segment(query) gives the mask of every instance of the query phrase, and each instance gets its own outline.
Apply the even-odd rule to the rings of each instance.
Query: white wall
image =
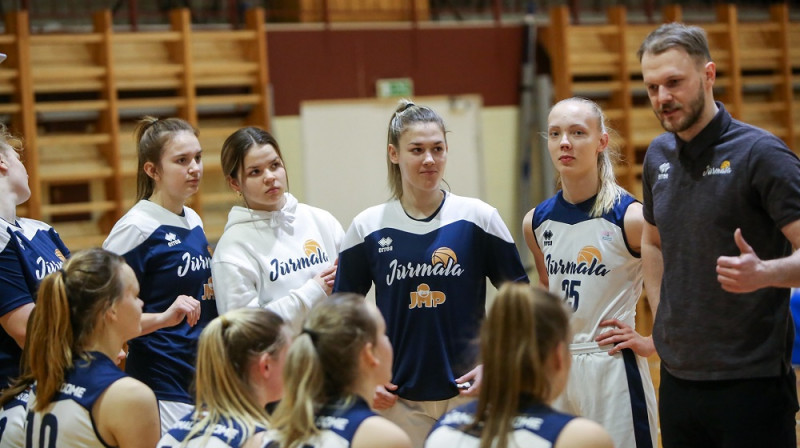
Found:
[[[521,224],[520,217],[515,216],[515,199],[516,191],[513,174],[518,171],[514,164],[517,143],[518,108],[512,106],[484,107],[481,113],[481,128],[483,144],[482,168],[485,185],[485,197],[487,202],[497,208],[512,233],[516,235]],[[284,116],[272,118],[272,129],[281,147],[289,175],[290,191],[301,201],[306,199],[304,171],[305,159],[302,150],[302,130],[299,116]],[[342,223],[345,228],[350,224]]]

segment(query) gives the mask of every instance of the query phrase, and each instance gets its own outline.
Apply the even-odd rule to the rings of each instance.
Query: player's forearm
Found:
[[[652,311],[654,320],[660,300],[660,296],[661,284],[663,276],[663,259],[660,247],[650,242],[643,239],[641,251],[643,266],[643,276],[644,286],[648,302]]]
[[[162,328],[165,326],[165,319],[163,313],[143,313],[141,317],[141,331],[140,336],[146,335]]]

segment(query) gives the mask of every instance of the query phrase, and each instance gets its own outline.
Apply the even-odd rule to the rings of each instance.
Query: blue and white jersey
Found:
[[[183,444],[190,432],[195,426],[193,419],[194,412],[191,412],[178,421],[161,439],[156,448],[201,448],[205,447],[210,448],[239,448],[253,435],[263,431],[267,428],[263,426],[256,427],[254,433],[249,433],[244,425],[235,420],[225,420],[216,424],[212,433],[207,436],[205,434],[195,435],[188,443]]]
[[[25,431],[27,411],[27,406],[31,392],[30,387],[24,391],[18,394],[0,409],[0,448],[25,447]]]
[[[177,215],[148,200],[141,200],[115,224],[103,247],[124,257],[135,273],[140,285],[140,297],[144,303],[143,313],[161,313],[168,309],[179,295],[187,295],[201,301],[201,318],[193,328],[185,321],[175,326],[161,329],[130,341],[126,367],[126,372],[147,385],[153,390],[158,400],[192,403],[189,386],[193,378],[198,336],[207,323],[217,316],[211,277],[211,253],[200,218],[192,209],[185,207],[182,215]]]
[[[105,447],[109,446],[98,434],[91,413],[92,408],[97,400],[113,383],[126,376],[113,361],[100,352],[90,352],[91,360],[75,359],[73,368],[66,372],[64,382],[52,401],[45,410],[38,412],[29,412],[27,418],[26,447]],[[30,398],[29,409],[36,407],[35,385]]]
[[[536,240],[543,254],[549,281],[549,292],[562,296],[575,312],[570,319],[574,344],[593,343],[600,332],[599,323],[604,320],[616,318],[634,328],[636,305],[641,294],[643,273],[640,255],[631,250],[625,236],[624,217],[628,207],[636,200],[626,193],[611,211],[598,218],[589,217],[589,212],[594,204],[595,197],[578,204],[569,204],[560,191],[555,195],[535,207],[532,225]]]
[[[0,316],[4,316],[20,307],[34,302],[39,284],[45,276],[61,268],[63,263],[70,253],[55,230],[47,224],[36,220],[19,218],[12,224],[0,218]],[[14,339],[0,327],[0,389],[7,387],[11,378],[19,376],[19,369],[21,349]]]
[[[509,435],[507,446],[512,447],[539,448],[549,448],[555,445],[556,440],[566,425],[576,417],[558,412],[546,405],[539,403],[530,404],[529,400],[527,404],[521,404],[519,414],[512,420],[512,430]],[[425,448],[476,448],[480,446],[481,426],[474,428],[467,428],[474,422],[477,405],[476,400],[446,413],[435,425],[425,442]]]
[[[321,432],[310,440],[303,441],[303,448],[347,448],[351,446],[355,433],[365,420],[376,415],[362,398],[354,397],[353,399],[342,403],[341,402],[325,406],[316,415],[316,426]],[[272,433],[268,431],[262,448],[280,448],[280,444],[274,440]]]
[[[386,321],[388,335],[394,348],[394,369],[392,382],[398,385],[397,395],[416,402],[448,399],[458,394],[455,379],[473,368],[477,359],[474,342],[485,313],[486,277],[496,286],[506,281],[529,281],[512,238],[496,209],[479,200],[445,193],[445,200],[439,211],[429,220],[416,220],[409,217],[397,200],[369,208],[357,216],[348,230],[342,245],[334,290],[366,294],[374,282],[377,305]]]

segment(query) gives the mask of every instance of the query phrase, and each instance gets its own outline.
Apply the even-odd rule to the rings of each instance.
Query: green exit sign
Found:
[[[413,97],[413,81],[409,78],[396,78],[392,79],[381,79],[376,82],[376,87],[377,97],[383,98],[388,97],[405,97],[409,98]]]

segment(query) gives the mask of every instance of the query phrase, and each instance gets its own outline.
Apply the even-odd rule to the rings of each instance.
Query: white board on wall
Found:
[[[388,122],[398,103],[397,99],[358,99],[354,100],[309,101],[301,103],[301,126],[305,176],[305,203],[330,211],[346,230],[357,213],[371,206],[387,201],[390,195],[387,183],[386,159]],[[482,100],[479,95],[420,97],[413,99],[417,104],[429,106],[442,116],[447,127],[448,159],[444,177],[454,194],[485,199],[481,151],[481,113]]]

